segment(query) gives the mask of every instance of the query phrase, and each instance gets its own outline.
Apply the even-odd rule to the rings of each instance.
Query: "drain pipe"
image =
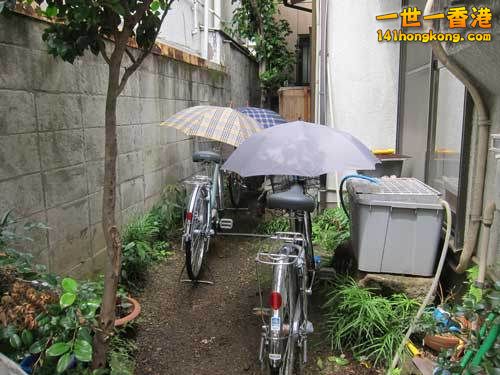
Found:
[[[453,267],[455,272],[462,273],[466,270],[476,247],[481,220],[481,214],[483,203],[483,198],[487,156],[488,144],[488,139],[490,122],[486,105],[479,91],[467,73],[456,63],[449,57],[440,42],[434,41],[431,45],[433,52],[440,62],[458,79],[462,82],[471,96],[478,114],[477,124],[478,128],[477,136],[478,140],[477,145],[477,156],[475,166],[472,168],[477,172],[472,182],[470,218],[464,242],[464,246],[457,266]],[[434,0],[428,0],[424,11],[424,15],[430,15],[433,6]],[[432,21],[426,20],[424,23],[427,33],[432,27]]]
[[[490,236],[490,231],[493,221],[494,213],[496,209],[496,205],[495,202],[489,202],[486,206],[484,210],[482,221],[483,225],[483,237],[481,245],[478,251],[479,253],[479,270],[477,279],[475,283],[478,288],[483,288],[486,274],[488,260]]]

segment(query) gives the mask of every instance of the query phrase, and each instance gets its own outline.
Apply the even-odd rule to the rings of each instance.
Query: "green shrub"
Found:
[[[264,220],[258,224],[257,229],[258,233],[271,235],[277,232],[285,232],[290,230],[290,224],[289,217],[284,215],[274,215]]]
[[[151,265],[159,260],[164,259],[168,254],[167,250],[168,246],[166,242],[158,240],[160,230],[154,216],[148,213],[138,217],[129,224],[123,232],[122,245],[122,266],[121,281],[128,287],[137,288],[139,283],[143,281],[147,270]]]
[[[122,234],[122,265],[121,282],[129,288],[137,289],[144,280],[147,269],[153,264],[167,257],[169,253],[169,245],[168,240],[171,239],[182,225],[182,220],[183,206],[185,198],[185,190],[179,185],[167,185],[162,193],[160,201],[154,206],[150,212],[140,216],[127,225]]]
[[[341,351],[348,349],[352,351],[355,356],[363,356],[370,360],[376,365],[389,362],[397,349],[418,307],[418,302],[401,294],[397,294],[390,297],[385,297],[375,294],[372,289],[360,287],[355,280],[347,277],[343,278],[339,277],[332,289],[327,295],[327,302],[323,305],[326,312],[327,327],[332,348]]]
[[[349,220],[341,208],[327,208],[320,214],[313,218],[312,231],[313,242],[323,248],[323,249],[333,253],[337,247],[347,242],[350,237],[349,224]]]
[[[164,241],[168,240],[177,235],[183,224],[183,215],[185,207],[186,191],[182,185],[167,185],[163,191],[160,200],[152,209],[150,213],[157,225],[159,238]]]
[[[465,297],[473,298],[477,302],[482,301],[483,293],[482,289],[477,287],[475,283],[479,275],[479,265],[475,265],[466,270],[467,276],[466,284],[468,287]]]
[[[125,338],[118,334],[112,337],[110,344],[110,350],[108,354],[108,361],[110,369],[110,375],[134,375],[135,365],[135,360],[134,355],[137,349],[135,342],[131,339]]]

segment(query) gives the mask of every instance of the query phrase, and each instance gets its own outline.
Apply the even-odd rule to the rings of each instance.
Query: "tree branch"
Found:
[[[132,53],[131,53],[127,47],[126,46],[125,51],[127,55],[130,59],[133,62],[131,63],[136,63],[136,60]]]
[[[167,8],[163,13],[160,20],[160,23],[157,30],[150,47],[142,52],[140,56],[137,59],[133,60],[133,64],[126,68],[124,73],[121,79],[118,89],[119,95],[123,90],[128,79],[138,68],[144,60],[150,53],[154,47],[156,43],[156,39],[160,31],[161,27],[170,7],[174,0],[170,0],[168,3]],[[127,55],[131,52],[126,49],[125,50]]]
[[[102,56],[108,65],[110,65],[111,62],[109,57],[106,51],[106,49],[104,41],[100,40],[100,42],[98,42],[99,49]]]

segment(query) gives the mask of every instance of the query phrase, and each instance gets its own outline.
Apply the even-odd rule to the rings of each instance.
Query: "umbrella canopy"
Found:
[[[235,110],[228,107],[206,106],[195,106],[177,112],[160,125],[173,127],[189,135],[207,138],[226,143],[235,146],[239,146],[245,139],[262,130],[262,127],[253,119]]]
[[[374,169],[376,163],[380,162],[364,144],[356,138],[346,132],[335,130],[329,127],[300,121],[296,121],[269,128],[254,135],[241,144],[231,155],[224,164],[222,168],[226,170],[233,171],[244,177],[260,175],[291,175],[312,177],[335,171],[342,171],[356,169]]]
[[[277,125],[281,124],[286,123],[286,120],[277,113],[271,110],[261,108],[253,107],[241,107],[236,110],[243,113],[257,121],[263,128],[268,128]]]

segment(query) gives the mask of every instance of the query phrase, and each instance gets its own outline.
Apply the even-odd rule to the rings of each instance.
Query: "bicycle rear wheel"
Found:
[[[207,230],[210,223],[208,210],[207,189],[200,185],[195,187],[191,196],[185,225],[186,231],[183,241],[183,248],[185,252],[185,263],[187,272],[190,279],[194,281],[198,280],[202,268],[203,258],[209,246],[209,238],[207,235]]]
[[[228,184],[230,199],[232,204],[234,208],[238,208],[240,204],[241,198],[241,178],[234,173],[230,173],[228,176]]]

